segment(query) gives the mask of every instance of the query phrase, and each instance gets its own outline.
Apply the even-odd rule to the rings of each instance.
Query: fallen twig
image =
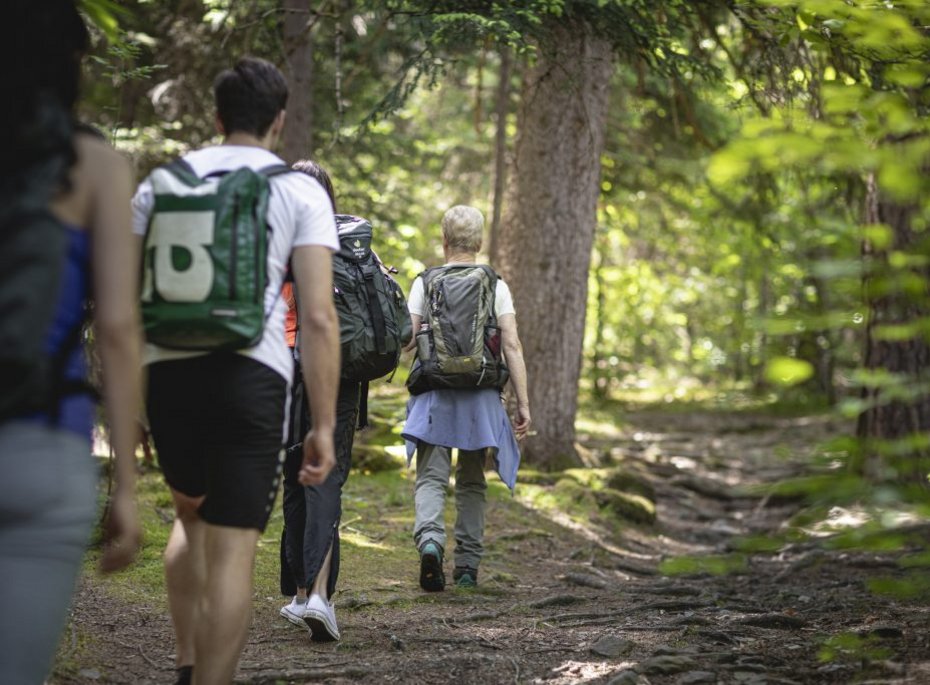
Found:
[[[328,679],[342,678],[355,679],[362,678],[372,674],[371,670],[367,668],[351,667],[343,669],[324,668],[320,669],[297,669],[281,671],[267,671],[254,674],[242,679],[236,679],[234,682],[240,685],[256,685],[264,683],[269,683],[311,680],[312,681],[320,681]]]
[[[145,653],[141,644],[138,647],[138,651],[141,656],[151,667],[157,670],[172,670],[172,666],[159,665],[153,660]]]

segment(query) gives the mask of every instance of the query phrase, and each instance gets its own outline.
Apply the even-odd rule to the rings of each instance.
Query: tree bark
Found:
[[[499,242],[499,268],[513,291],[527,365],[530,402],[535,433],[523,445],[524,459],[540,468],[559,468],[580,463],[575,447],[575,422],[587,299],[587,283],[595,229],[610,80],[613,69],[613,52],[610,43],[594,35],[586,23],[563,18],[549,21],[547,39],[540,44],[537,62],[528,73],[522,87],[513,167],[508,188],[508,207]]]
[[[283,30],[284,62],[284,73],[287,80],[289,94],[286,119],[281,144],[281,154],[286,161],[291,162],[312,156],[312,102],[313,46],[312,33],[310,29],[313,16],[309,0],[282,0],[284,12]]]
[[[499,52],[500,56],[499,79],[496,95],[496,117],[493,202],[491,223],[489,231],[489,246],[488,253],[492,264],[498,262],[501,217],[506,186],[507,152],[507,120],[510,109],[510,99],[511,89],[510,85],[512,57],[511,50],[508,46],[501,46]]]
[[[875,334],[880,326],[892,324],[911,324],[928,318],[928,285],[930,281],[930,268],[925,266],[894,269],[888,265],[887,253],[874,251],[868,242],[863,247],[864,255],[873,261],[873,274],[866,277],[865,292],[869,307],[863,364],[869,370],[882,369],[898,376],[905,390],[925,387],[930,373],[930,347],[926,333],[918,332],[903,340],[891,340]],[[864,457],[858,468],[874,480],[895,480],[920,484],[927,488],[928,449],[915,446],[904,453],[896,450],[893,457],[880,447],[882,442],[897,440],[930,432],[930,394],[918,390],[911,398],[888,400],[885,388],[868,387],[863,390],[863,398],[876,404],[859,415],[857,432],[864,449]],[[892,250],[910,254],[920,254],[919,238],[913,229],[914,207],[895,203],[882,196],[873,175],[869,180],[867,190],[866,223],[888,225],[893,231]],[[904,281],[901,276],[916,276],[922,284],[922,292],[914,292],[900,286]]]

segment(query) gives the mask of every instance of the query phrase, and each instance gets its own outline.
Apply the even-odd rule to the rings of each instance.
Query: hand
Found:
[[[104,550],[99,563],[99,570],[103,573],[109,573],[121,570],[131,564],[139,548],[141,539],[141,530],[138,518],[134,492],[117,489],[111,501],[107,519],[104,524]]]
[[[324,431],[312,430],[305,437],[303,444],[303,461],[298,476],[299,482],[303,485],[318,485],[324,482],[335,465],[333,430]]]
[[[522,440],[528,435],[531,420],[530,412],[528,405],[518,405],[517,410],[517,414],[514,423],[514,430],[517,441]]]

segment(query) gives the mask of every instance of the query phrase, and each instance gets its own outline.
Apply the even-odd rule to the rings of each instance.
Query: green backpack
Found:
[[[257,171],[245,167],[200,178],[183,159],[154,170],[150,179],[156,199],[146,235],[143,254],[142,317],[147,342],[171,349],[209,351],[247,348],[257,344],[262,336],[265,322],[264,295],[267,283],[267,250],[269,227],[266,220],[270,190],[269,177],[290,171],[286,165],[273,165]]]
[[[495,311],[495,293],[498,277],[495,271],[487,265],[466,264],[435,267],[422,273],[426,310],[421,330],[417,332],[417,356],[407,382],[408,390],[415,395],[431,390],[453,388],[462,389],[503,388],[509,378],[509,372],[502,357],[501,334]]]

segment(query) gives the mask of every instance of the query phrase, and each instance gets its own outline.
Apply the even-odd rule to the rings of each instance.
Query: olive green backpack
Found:
[[[498,276],[488,265],[465,265],[449,265],[428,269],[419,276],[423,280],[426,311],[420,330],[416,333],[417,356],[406,384],[412,395],[438,389],[458,389],[503,388],[510,376],[502,355],[502,340],[495,310],[495,294]]]

